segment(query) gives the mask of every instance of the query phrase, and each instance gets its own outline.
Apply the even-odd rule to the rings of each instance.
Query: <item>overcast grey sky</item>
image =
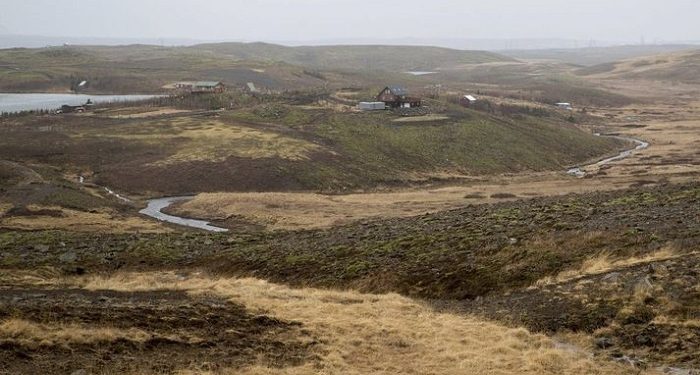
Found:
[[[377,1],[345,0],[41,0],[0,0],[0,31],[17,34],[123,38],[183,38],[209,40],[294,41],[353,38],[554,38],[588,40],[639,41],[643,36],[647,42],[660,41],[700,40],[700,0],[462,0],[383,0]]]

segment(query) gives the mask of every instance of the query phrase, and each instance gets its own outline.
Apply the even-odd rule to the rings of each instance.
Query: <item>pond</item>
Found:
[[[34,110],[52,110],[60,108],[63,105],[71,105],[73,106],[85,104],[89,98],[95,104],[103,103],[137,101],[158,97],[155,95],[97,95],[75,94],[34,93],[23,93],[19,94],[11,93],[0,93],[0,113],[4,112],[9,113]]]

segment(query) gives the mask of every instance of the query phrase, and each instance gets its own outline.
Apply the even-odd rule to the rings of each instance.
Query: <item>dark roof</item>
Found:
[[[389,86],[387,87],[393,95],[400,96],[404,96],[408,95],[408,91],[404,88],[400,86]]]

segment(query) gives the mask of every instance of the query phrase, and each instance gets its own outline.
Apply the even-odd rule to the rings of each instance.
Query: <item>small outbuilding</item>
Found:
[[[459,102],[461,106],[466,107],[470,107],[477,102],[477,98],[471,95],[463,95],[465,96],[461,97]]]
[[[399,86],[386,86],[377,96],[377,101],[385,103],[388,106],[392,108],[407,108],[420,107],[422,104],[422,99],[418,97],[414,97],[410,96],[408,91],[404,88]]]
[[[260,93],[260,91],[255,85],[253,82],[247,82],[246,87],[247,92],[251,94],[255,94]]]
[[[559,102],[561,103],[556,103],[555,106],[561,109],[569,110],[573,110],[573,107],[571,103],[565,102]]]

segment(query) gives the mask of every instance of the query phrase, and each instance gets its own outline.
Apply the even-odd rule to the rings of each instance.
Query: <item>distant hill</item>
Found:
[[[700,83],[700,49],[697,50],[665,54],[625,60],[618,62],[603,64],[578,70],[576,74],[587,76],[597,76],[605,78],[642,79],[665,81],[691,83]]]
[[[275,89],[291,89],[326,85],[330,79],[319,71],[345,72],[374,71],[394,74],[410,70],[433,70],[480,63],[515,61],[511,58],[488,52],[456,50],[434,47],[396,46],[358,46],[290,47],[260,43],[223,43],[181,47],[164,47],[149,45],[109,46],[68,46],[31,49],[20,48],[0,50],[0,91],[67,91],[74,80],[88,80],[94,92],[156,92],[163,84],[176,80],[221,80],[229,84],[244,84],[252,81],[258,86]]]
[[[35,49],[12,49],[0,50],[0,91],[13,92],[67,92],[73,83],[84,80],[89,82],[89,93],[143,93],[160,92],[162,86],[173,81],[188,80],[220,80],[230,85],[242,85],[250,81],[260,87],[274,89],[291,89],[305,87],[323,86],[323,77],[302,67],[284,63],[244,61],[203,51],[190,50],[183,47],[162,47],[145,45],[114,47],[80,46],[55,47]]]
[[[450,68],[464,64],[472,64],[513,61],[514,59],[490,52],[480,51],[469,51],[435,47],[417,46],[361,45],[317,46],[287,47],[279,45],[263,43],[221,43],[217,44],[206,44],[189,47],[192,51],[204,51],[242,60],[271,61],[280,61],[297,65],[325,69],[362,70],[431,70],[443,68]]]
[[[591,66],[639,57],[648,56],[664,53],[675,52],[699,48],[699,45],[687,44],[672,44],[668,45],[638,45],[566,49],[515,50],[500,51],[501,54],[518,59],[531,60],[551,60],[584,66]]]

